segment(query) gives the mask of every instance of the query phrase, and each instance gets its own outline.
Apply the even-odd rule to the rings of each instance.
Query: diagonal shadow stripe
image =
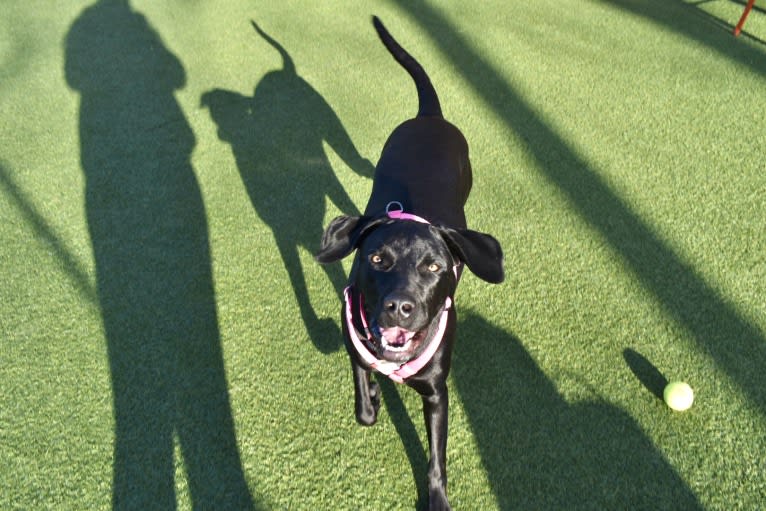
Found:
[[[733,25],[703,10],[698,3],[686,3],[682,0],[675,0],[671,2],[664,0],[601,0],[606,3],[625,12],[633,14],[662,27],[667,28],[705,46],[761,75],[766,75],[766,54],[758,47],[741,43],[732,34]],[[747,32],[747,23],[740,36],[762,45],[766,42],[757,36]],[[711,31],[711,25],[719,29]],[[699,23],[700,18],[706,23]],[[737,2],[743,5],[747,2]]]
[[[64,272],[72,282],[74,286],[87,300],[91,304],[95,306],[98,302],[95,287],[82,264],[68,248],[64,242],[55,232],[48,222],[35,206],[33,202],[23,189],[17,184],[6,167],[0,162],[0,187],[5,190],[7,196],[29,225],[37,237],[49,245],[59,261]]]
[[[412,3],[401,0],[391,0],[433,39],[444,56],[449,59],[470,87],[507,127],[524,140],[541,173],[560,189],[580,216],[600,233],[623,259],[653,296],[694,339],[697,343],[740,388],[742,393],[766,415],[766,391],[762,383],[763,369],[766,365],[766,340],[762,332],[742,316],[731,303],[708,284],[698,272],[669,246],[606,184],[579,153],[539,117],[518,91],[466,40],[449,20],[434,8],[422,2]]]

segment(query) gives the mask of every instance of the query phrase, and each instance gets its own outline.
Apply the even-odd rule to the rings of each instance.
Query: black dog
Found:
[[[392,37],[377,18],[373,16],[373,23],[384,45],[415,81],[419,100],[418,116],[397,127],[386,142],[376,169],[372,193],[363,217],[341,216],[333,220],[324,233],[317,259],[321,263],[335,262],[356,250],[342,313],[345,344],[351,359],[355,388],[355,411],[358,422],[367,426],[375,423],[380,402],[379,387],[369,379],[373,369],[413,388],[422,396],[430,449],[428,477],[430,509],[449,509],[446,493],[446,455],[448,403],[446,380],[450,367],[456,322],[453,300],[463,264],[483,280],[496,284],[504,279],[502,248],[492,236],[466,229],[464,208],[472,183],[467,143],[458,129],[443,118],[438,97],[425,71]]]

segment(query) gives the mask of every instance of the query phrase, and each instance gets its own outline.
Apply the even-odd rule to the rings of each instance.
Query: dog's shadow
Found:
[[[461,401],[482,457],[492,489],[500,509],[702,509],[695,495],[667,462],[630,416],[620,409],[599,400],[570,404],[558,392],[517,338],[469,311],[460,320],[451,373],[456,391],[450,398],[451,402]],[[383,377],[379,379],[387,412],[395,425],[410,463],[417,491],[416,510],[427,509],[428,484],[425,475],[428,460],[421,440],[395,385]],[[633,369],[637,354],[625,354]],[[453,480],[460,478],[461,474],[453,474]]]
[[[622,410],[598,398],[572,403],[564,399],[517,338],[469,311],[461,321],[453,361],[452,377],[477,441],[495,495],[500,509],[702,509],[695,495],[630,416]]]
[[[282,56],[283,68],[267,73],[256,86],[252,98],[233,91],[215,89],[202,95],[201,105],[208,108],[218,128],[218,137],[231,145],[241,177],[255,211],[272,232],[289,277],[306,328],[317,349],[326,354],[340,348],[341,333],[332,319],[319,320],[311,305],[305,276],[299,256],[299,247],[315,254],[322,236],[326,196],[345,214],[360,214],[337,178],[323,147],[324,142],[356,173],[371,178],[374,172],[373,164],[359,154],[335,112],[315,89],[297,74],[292,58],[282,46],[253,22],[256,32]],[[321,265],[339,297],[347,280],[341,265]]]

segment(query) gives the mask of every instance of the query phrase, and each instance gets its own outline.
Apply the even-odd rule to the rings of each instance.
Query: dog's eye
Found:
[[[429,271],[434,273],[438,272],[441,268],[439,264],[435,263],[431,263],[430,265],[429,263],[428,269]]]
[[[382,257],[378,254],[371,254],[369,258],[370,262],[376,265],[380,265],[383,261]]]

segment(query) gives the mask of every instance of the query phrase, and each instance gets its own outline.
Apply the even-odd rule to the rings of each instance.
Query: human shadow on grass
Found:
[[[392,0],[433,40],[470,87],[501,120],[524,141],[540,173],[562,192],[576,212],[606,240],[655,299],[737,385],[762,414],[766,414],[766,388],[762,384],[763,369],[766,365],[765,339],[762,333],[735,308],[731,302],[705,281],[704,277],[659,236],[636,212],[632,210],[575,149],[541,119],[510,82],[482,56],[440,12],[426,4]]]
[[[316,348],[325,354],[340,348],[341,334],[333,318],[319,319],[311,304],[304,271],[299,256],[299,247],[316,254],[322,236],[326,196],[345,214],[360,214],[337,177],[322,145],[326,142],[351,169],[362,176],[372,177],[374,166],[359,154],[335,112],[319,93],[297,73],[293,60],[283,46],[252,22],[258,35],[276,50],[282,58],[282,69],[270,71],[257,83],[252,97],[233,91],[217,89],[204,93],[200,103],[207,108],[218,127],[219,138],[230,144],[243,182],[255,211],[272,232],[290,280],[303,322]],[[346,281],[345,273],[339,264],[321,266],[334,288],[339,300]]]
[[[593,509],[668,509],[703,510],[694,494],[631,417],[624,411],[595,397],[593,401],[570,403],[564,399],[515,336],[491,324],[476,314],[463,311],[453,361],[452,376],[475,437],[500,509],[534,509],[557,510]]]
[[[84,9],[70,28],[65,41],[65,74],[69,86],[80,93],[79,128],[82,167],[85,175],[85,209],[95,259],[98,299],[102,314],[112,381],[115,426],[112,509],[177,509],[175,448],[180,450],[193,509],[245,510],[256,508],[240,461],[226,378],[216,311],[206,215],[201,192],[189,159],[196,139],[173,94],[185,84],[185,69],[142,14],[132,9],[127,0],[102,0]]]

